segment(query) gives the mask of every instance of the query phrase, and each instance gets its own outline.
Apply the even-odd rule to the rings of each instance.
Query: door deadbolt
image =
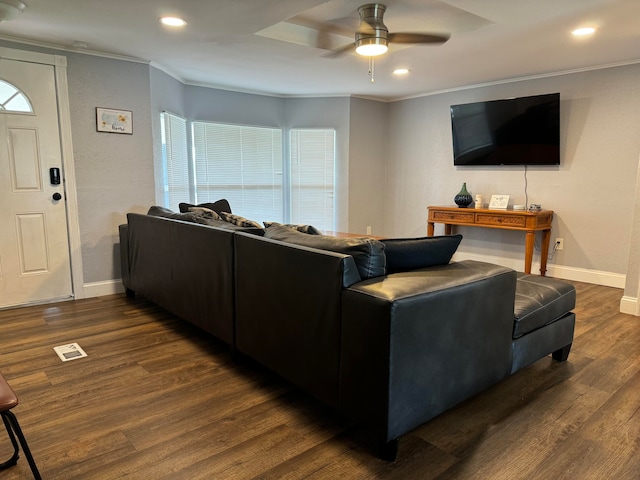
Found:
[[[62,195],[60,193],[56,192],[57,193],[54,193],[52,197],[54,201],[58,201],[62,199]]]

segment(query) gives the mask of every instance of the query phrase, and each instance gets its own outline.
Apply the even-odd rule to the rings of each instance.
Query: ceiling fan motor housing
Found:
[[[355,36],[355,42],[356,48],[366,45],[381,45],[388,46],[388,29],[383,22],[383,16],[387,6],[381,4],[366,4],[358,8],[360,19],[360,24]]]

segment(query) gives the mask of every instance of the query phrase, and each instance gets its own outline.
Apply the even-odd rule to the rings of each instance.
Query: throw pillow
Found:
[[[222,212],[226,212],[231,213],[232,211],[230,207],[229,202],[225,199],[221,199],[212,203],[204,203],[196,205],[191,204],[187,203],[180,203],[179,208],[180,212],[184,213],[188,212],[190,207],[201,207],[209,209],[214,211],[219,214]]]
[[[232,214],[227,212],[220,212],[220,216],[223,220],[241,227],[246,227],[257,228],[262,229],[262,226],[257,222],[248,219],[239,215]]]
[[[207,225],[213,220],[213,217],[205,212],[194,212],[178,213],[164,207],[158,206],[151,206],[147,214],[153,216],[157,216],[166,218]]]
[[[216,219],[211,213],[206,211],[208,209],[199,208],[195,211],[183,213],[178,213],[166,208],[158,206],[153,206],[148,210],[148,215],[158,216],[167,218],[216,227],[224,230],[239,231],[256,235],[263,236],[265,229],[258,224],[249,227],[241,226],[222,220],[220,216]]]
[[[192,212],[214,220],[221,220],[221,218],[215,211],[208,208],[202,207],[189,207],[187,212]]]
[[[313,235],[319,235],[322,233],[317,228],[311,225],[297,224],[281,224],[277,222],[269,221],[264,221],[263,223],[266,229],[274,225],[287,227],[300,232]]]
[[[384,244],[374,239],[367,237],[341,238],[323,235],[309,235],[281,225],[273,225],[265,230],[265,237],[298,245],[345,254],[352,256],[362,280],[385,275],[386,271],[385,264]]]
[[[384,239],[380,241],[385,245],[385,251],[388,273],[392,273],[439,265],[444,265],[449,263],[453,255],[457,249],[462,239],[462,235],[455,235],[398,239]]]

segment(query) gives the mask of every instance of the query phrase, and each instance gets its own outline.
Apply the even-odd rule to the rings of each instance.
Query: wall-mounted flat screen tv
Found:
[[[456,105],[450,106],[453,141],[454,165],[460,166],[507,165],[560,165],[560,93],[549,94]]]

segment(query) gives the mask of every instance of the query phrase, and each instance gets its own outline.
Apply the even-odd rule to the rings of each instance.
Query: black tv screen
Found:
[[[453,141],[454,166],[501,165],[560,165],[560,93],[549,94],[457,105],[450,106]]]

